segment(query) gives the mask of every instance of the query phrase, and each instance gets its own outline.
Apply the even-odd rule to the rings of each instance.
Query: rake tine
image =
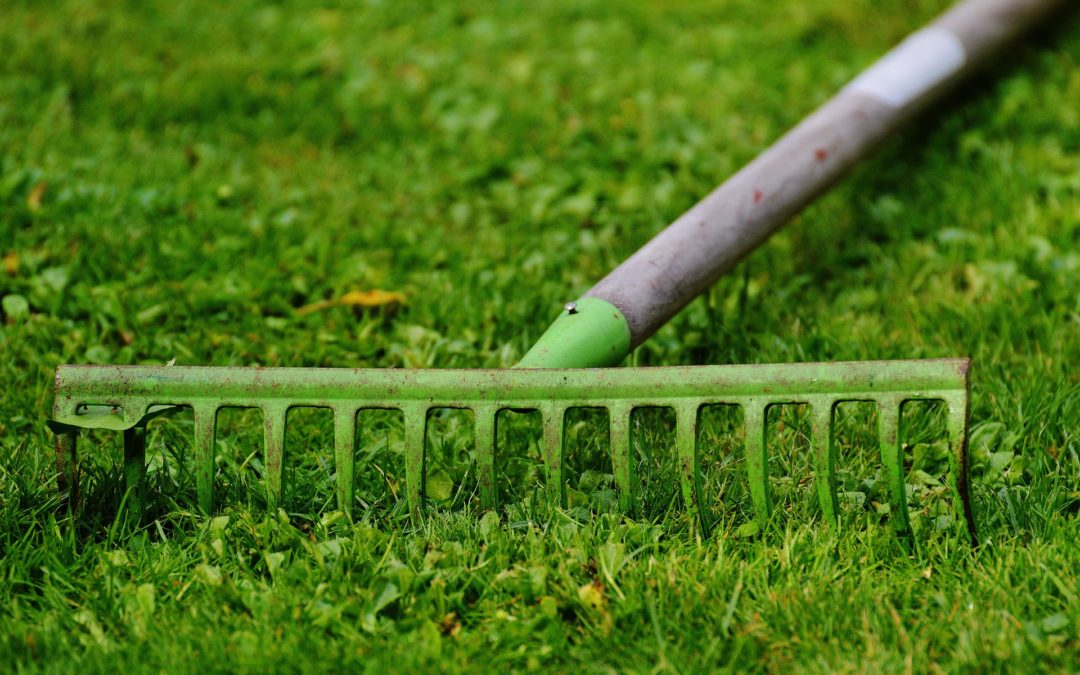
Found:
[[[125,485],[128,492],[133,514],[141,514],[143,505],[143,494],[146,469],[146,428],[142,426],[136,426],[124,431],[123,441],[124,445],[124,463]]]
[[[815,484],[824,519],[834,528],[838,526],[838,506],[836,493],[835,446],[833,423],[834,405],[833,400],[820,400],[812,404],[812,440],[815,475]]]
[[[287,410],[287,406],[265,406],[262,411],[264,416],[264,448],[266,464],[266,475],[265,479],[268,503],[271,509],[276,508],[283,503],[283,474],[285,430]]]
[[[56,433],[54,443],[57,468],[57,483],[60,491],[68,490],[68,506],[73,510],[77,507],[79,495],[79,478],[77,470],[77,430]]]
[[[676,443],[682,495],[685,504],[690,514],[691,522],[701,529],[703,536],[707,536],[708,528],[701,505],[701,491],[699,465],[696,440],[697,418],[699,405],[695,403],[676,406]]]
[[[616,404],[609,407],[609,441],[613,471],[621,509],[626,513],[636,516],[634,507],[635,503],[633,489],[635,464],[631,446],[629,429],[632,407],[628,405]]]
[[[474,411],[474,434],[477,465],[481,496],[481,506],[485,509],[497,509],[497,487],[495,479],[495,454],[496,418],[498,408],[493,406],[475,406]]]
[[[968,409],[969,400],[965,394],[948,398],[947,402],[948,410],[947,427],[950,447],[949,460],[950,468],[949,483],[957,503],[956,509],[958,515],[964,521],[972,546],[978,546],[978,536],[972,508],[968,478],[968,452],[967,443]]]
[[[215,431],[217,408],[211,405],[195,406],[194,411],[195,436],[194,450],[196,481],[196,487],[199,509],[208,516],[213,510],[214,497],[213,491]]]
[[[421,514],[421,507],[424,502],[426,425],[427,421],[427,406],[421,405],[402,406],[405,428],[404,432],[406,481],[406,492],[409,509],[414,520],[418,520]]]
[[[764,530],[771,513],[771,501],[767,470],[766,429],[766,417],[767,407],[759,405],[757,401],[750,399],[743,404],[744,418],[747,473],[751,496],[759,524]]]
[[[551,404],[542,407],[541,412],[543,419],[543,457],[546,469],[547,489],[551,503],[555,504],[562,508],[566,508],[566,495],[563,477],[564,449],[564,425],[565,407]]]
[[[358,410],[352,407],[339,407],[334,409],[334,432],[336,476],[336,497],[339,510],[351,517],[354,488],[354,470],[356,438],[356,420]]]
[[[882,461],[887,482],[890,505],[890,519],[898,535],[905,536],[910,533],[910,525],[907,511],[905,479],[903,468],[902,449],[899,440],[899,431],[901,412],[903,401],[894,399],[879,401],[878,409],[879,431],[879,441]]]

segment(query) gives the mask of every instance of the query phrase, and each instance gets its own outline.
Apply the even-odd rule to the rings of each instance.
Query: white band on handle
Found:
[[[931,26],[913,33],[845,87],[845,91],[853,91],[874,96],[892,107],[900,108],[917,99],[961,70],[966,62],[966,54],[962,43],[953,33],[943,27]]]

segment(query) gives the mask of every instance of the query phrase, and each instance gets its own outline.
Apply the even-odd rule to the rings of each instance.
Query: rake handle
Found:
[[[936,99],[1064,0],[964,0],[901,43],[756,158],[656,236],[585,294],[612,303],[622,312],[629,326],[631,349],[637,346],[807,205],[841,179],[849,169],[871,153],[907,121]]]

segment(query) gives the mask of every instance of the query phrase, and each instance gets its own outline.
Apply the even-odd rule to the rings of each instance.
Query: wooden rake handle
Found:
[[[1051,10],[1065,2],[1061,0],[964,0],[898,45],[741,170],[709,194],[588,291],[585,296],[603,299],[622,311],[630,330],[630,349],[636,347],[780,227],[836,182],[905,123]]]

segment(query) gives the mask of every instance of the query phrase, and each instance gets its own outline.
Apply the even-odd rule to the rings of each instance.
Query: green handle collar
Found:
[[[567,305],[565,309],[514,368],[579,368],[617,366],[629,353],[630,343],[630,330],[626,319],[620,310],[609,302],[596,297],[585,297]]]

